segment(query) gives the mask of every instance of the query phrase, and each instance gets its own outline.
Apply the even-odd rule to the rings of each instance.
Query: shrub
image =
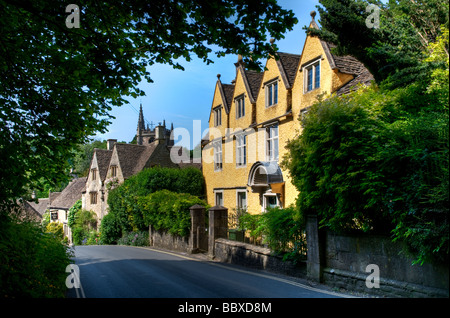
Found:
[[[122,238],[118,239],[118,243],[119,245],[140,246],[149,246],[149,233],[145,231],[134,232],[134,231],[123,236]]]
[[[104,216],[101,222],[100,229],[100,234],[101,232],[100,239],[102,244],[116,244],[118,239],[120,238],[122,233],[119,224],[116,219],[115,215],[111,213],[108,213],[108,214]]]
[[[0,242],[0,293],[1,297],[15,298],[24,297],[33,297],[37,298],[48,297],[64,297],[66,291],[65,280],[67,276],[65,269],[68,264],[70,264],[72,255],[68,246],[62,243],[61,239],[50,233],[46,233],[41,225],[32,221],[16,220],[10,220],[6,221],[1,221]]]
[[[152,225],[157,230],[165,230],[172,234],[182,236],[187,236],[189,233],[191,224],[190,213],[190,207],[196,204],[207,206],[207,203],[197,197],[186,193],[176,193],[166,190],[161,190],[148,195],[147,196],[138,198],[137,206],[142,213],[146,226]]]
[[[73,243],[76,245],[83,245],[87,244],[89,237],[92,236],[91,232],[96,230],[97,223],[96,216],[95,212],[91,211],[83,210],[79,210],[75,215],[75,220],[72,227],[72,231]]]
[[[63,224],[59,222],[50,222],[46,227],[46,232],[55,235],[55,237],[60,239],[61,240],[65,239],[64,238],[64,235]]]
[[[202,173],[199,169],[191,168],[182,169],[155,167],[154,168],[146,169],[124,181],[122,184],[109,191],[108,198],[109,214],[114,214],[118,225],[119,225],[122,233],[126,233],[132,231],[139,231],[146,230],[148,224],[144,221],[143,216],[137,203],[139,197],[143,197],[160,190],[168,190],[172,192],[183,193],[187,193],[191,195],[200,197],[204,196],[204,179]]]
[[[250,236],[255,240],[262,238],[264,244],[274,251],[283,255],[283,260],[290,260],[295,263],[305,258],[306,253],[306,239],[304,233],[304,222],[296,212],[295,207],[289,207],[284,209],[276,208],[268,208],[266,213],[254,215],[246,213],[239,218],[240,229],[249,231]]]

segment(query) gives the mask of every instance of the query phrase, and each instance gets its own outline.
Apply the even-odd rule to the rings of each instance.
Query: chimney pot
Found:
[[[112,150],[114,146],[115,143],[117,143],[117,139],[108,139],[107,142],[107,150]]]

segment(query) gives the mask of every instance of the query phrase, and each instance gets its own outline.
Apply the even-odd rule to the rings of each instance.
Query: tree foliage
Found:
[[[69,170],[69,160],[76,145],[81,144],[97,133],[104,133],[111,117],[109,113],[113,106],[123,105],[127,96],[136,98],[145,94],[136,86],[143,80],[151,81],[148,67],[156,63],[166,63],[182,70],[182,59],[189,61],[195,57],[207,63],[212,62],[210,55],[243,54],[252,66],[263,67],[259,60],[275,50],[267,41],[268,36],[278,39],[297,22],[292,12],[283,9],[273,0],[244,1],[240,0],[176,1],[159,0],[149,1],[121,1],[115,0],[102,3],[95,1],[84,1],[80,6],[80,28],[67,28],[65,22],[69,14],[64,11],[68,3],[60,0],[54,1],[37,0],[33,1],[4,1],[0,2],[0,119],[0,203],[10,202],[24,194],[25,189],[38,187],[37,181],[43,178],[54,185],[65,178]]]
[[[352,55],[365,64],[379,84],[388,79],[386,83],[393,87],[404,86],[426,76],[439,65],[421,63],[427,56],[426,48],[442,33],[443,27],[449,29],[449,6],[448,1],[436,0],[417,1],[405,0],[390,0],[385,4],[378,0],[321,0],[318,9],[320,16],[321,30],[308,30],[312,33],[336,45],[335,53],[339,55]],[[370,13],[365,10],[369,4],[376,4],[380,9],[380,28],[367,28],[366,20]]]
[[[421,263],[432,260],[448,261],[449,247],[449,124],[448,105],[449,101],[448,80],[448,32],[444,27],[442,35],[427,47],[428,58],[423,60],[422,64],[438,62],[442,67],[435,70],[426,81],[418,80],[406,86],[393,89],[386,87],[379,88],[372,86],[342,97],[333,97],[315,103],[301,122],[303,130],[301,135],[288,143],[289,153],[283,160],[283,164],[290,172],[294,184],[300,193],[296,202],[301,214],[318,213],[321,226],[337,231],[350,231],[355,230],[376,233],[391,234],[393,239],[405,242],[416,261]]]
[[[67,276],[65,272],[66,267],[71,261],[72,254],[70,250],[66,245],[61,243],[62,237],[57,237],[52,233],[47,233],[42,226],[33,221],[27,220],[13,220],[10,222],[0,222],[0,298],[47,298],[64,297],[67,289],[65,284],[65,280]]]
[[[247,231],[251,238],[256,240],[262,238],[262,242],[275,252],[283,255],[283,260],[290,260],[295,263],[305,258],[306,250],[305,223],[301,214],[297,213],[296,208],[292,206],[284,209],[276,208],[268,208],[267,212],[262,214],[252,214],[246,213],[239,217],[240,228]]]

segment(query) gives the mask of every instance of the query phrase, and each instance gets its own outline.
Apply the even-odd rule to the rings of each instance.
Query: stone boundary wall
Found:
[[[151,228],[149,230],[149,236],[150,246],[152,246],[170,250],[182,252],[191,253],[192,248],[191,247],[189,237],[175,236],[167,232],[163,231],[155,230]]]
[[[234,264],[258,269],[262,269],[278,273],[304,278],[306,274],[304,266],[299,265],[297,266],[288,261],[282,261],[282,257],[273,254],[273,252],[268,248],[240,242],[233,241],[222,238],[215,239],[215,252],[214,259],[221,262]]]
[[[324,266],[322,273],[323,282],[331,286],[382,296],[393,297],[449,297],[449,270],[448,265],[436,264],[411,265],[413,260],[402,253],[403,249],[401,243],[393,242],[388,237],[368,235],[339,235],[332,232],[325,232]],[[379,267],[380,275],[380,288],[367,288],[365,279],[370,275],[371,271],[366,272],[366,266],[373,263]]]

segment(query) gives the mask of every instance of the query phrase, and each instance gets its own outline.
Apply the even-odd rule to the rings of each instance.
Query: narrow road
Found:
[[[141,248],[125,246],[75,246],[75,264],[78,265],[81,284],[80,288],[73,288],[68,290],[67,297],[72,298],[78,297],[95,298],[321,298],[338,297],[343,295],[323,291],[274,275],[242,269],[234,266],[199,260],[179,254],[159,251],[148,248]]]

